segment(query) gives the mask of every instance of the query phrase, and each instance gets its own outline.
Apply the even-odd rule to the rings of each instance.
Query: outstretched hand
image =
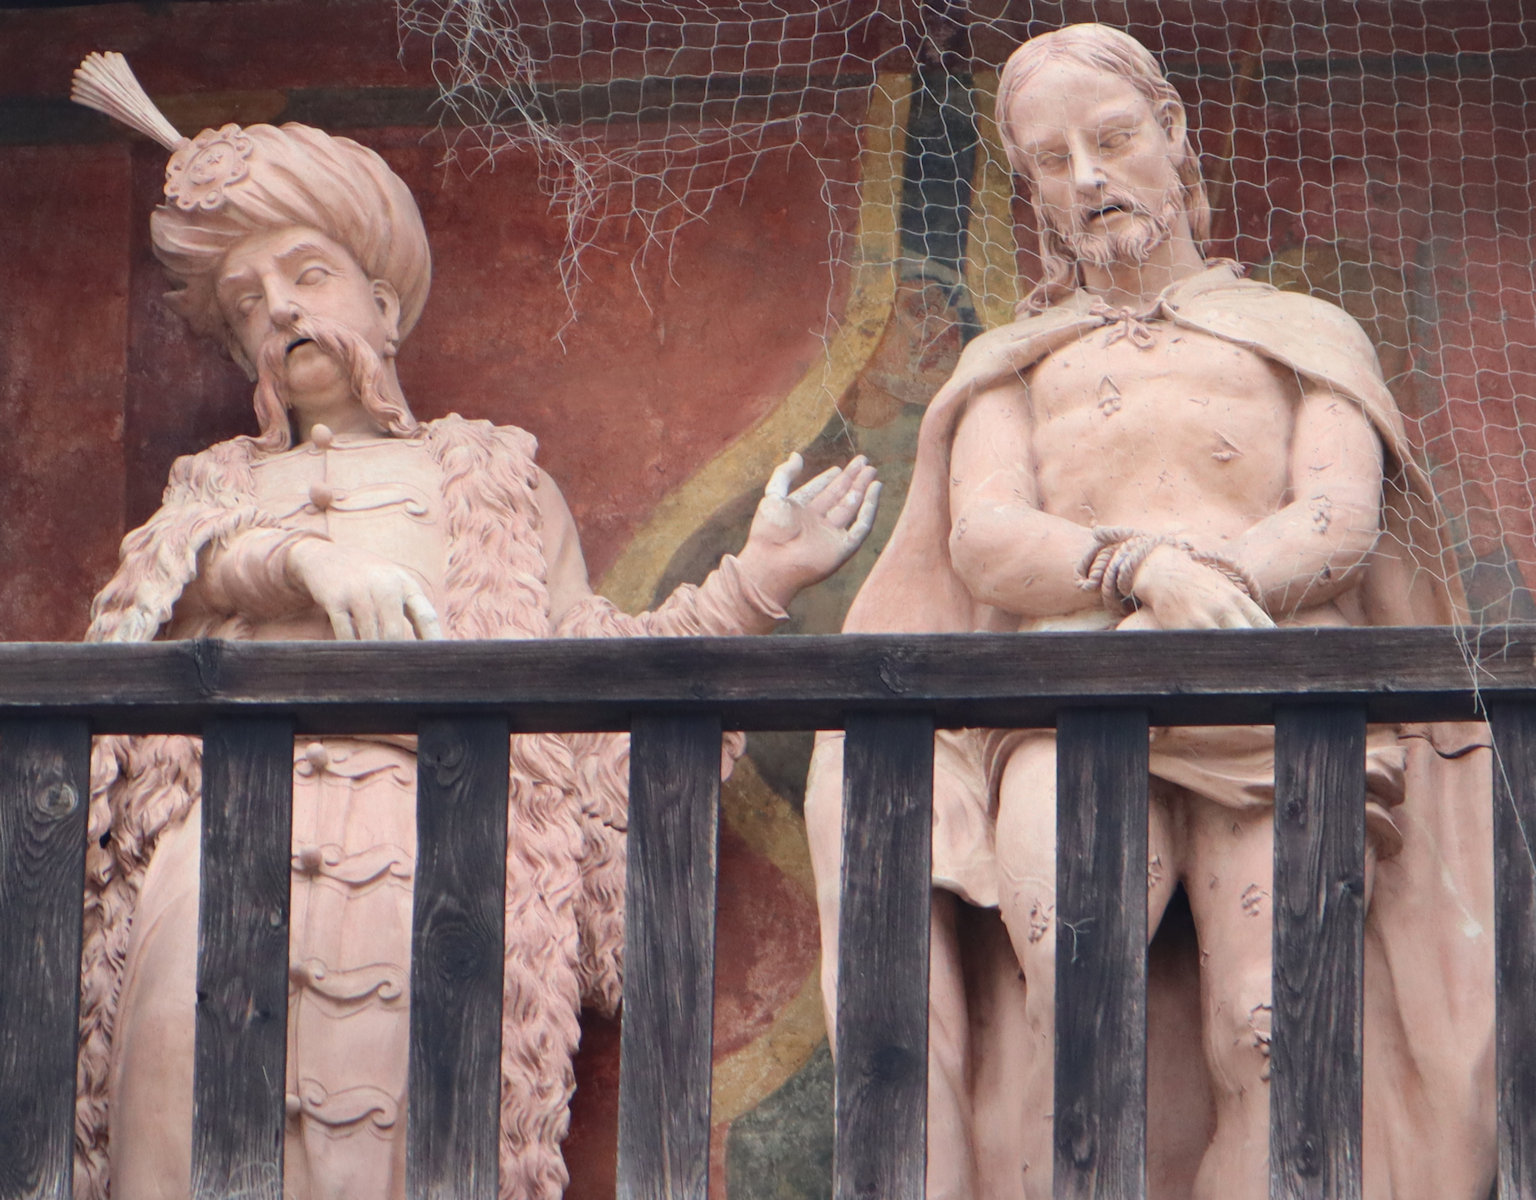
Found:
[[[789,488],[804,468],[803,459],[797,452],[774,470],[755,514],[746,544],[738,556],[739,564],[753,581],[783,607],[801,590],[828,577],[853,555],[872,529],[881,489],[875,469],[860,455],[841,468],[829,468],[792,492]]]

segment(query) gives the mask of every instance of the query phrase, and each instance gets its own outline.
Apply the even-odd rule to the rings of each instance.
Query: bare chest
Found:
[[[1151,324],[1152,345],[1140,347],[1128,338],[1113,339],[1113,328],[1097,330],[1042,361],[1028,377],[1033,449],[1043,504],[1064,513],[1086,503],[1097,509],[1112,491],[1116,505],[1148,503],[1160,508],[1184,500],[1255,512],[1270,511],[1282,504],[1289,477],[1289,454],[1299,388],[1293,375],[1255,352],[1210,336],[1158,322]]]

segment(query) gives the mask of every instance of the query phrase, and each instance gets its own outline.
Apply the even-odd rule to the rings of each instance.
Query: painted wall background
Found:
[[[845,120],[791,123],[773,131],[755,169],[664,255],[639,256],[619,224],[602,230],[571,322],[557,264],[564,233],[548,209],[532,157],[508,155],[474,176],[442,164],[428,46],[399,36],[388,0],[181,2],[0,10],[0,429],[0,639],[75,640],[83,633],[90,596],[112,572],[118,539],[152,512],[173,457],[254,427],[245,378],[211,348],[193,343],[164,305],[146,223],[160,192],[163,152],[66,101],[70,70],[91,49],[118,49],[184,132],[227,121],[308,121],[374,146],[409,183],[420,202],[434,252],[433,295],[399,362],[407,396],[423,418],[455,411],[530,428],[577,517],[594,583],[623,606],[641,609],[739,544],[766,472],[789,450],[803,449],[813,468],[861,450],[878,464],[889,488],[875,537],[845,573],[796,603],[792,631],[832,632],[899,511],[921,410],[977,327],[1006,320],[1032,267],[1030,220],[999,162],[987,95],[1006,50],[1026,33],[1086,18],[1119,22],[1163,54],[1191,109],[1217,208],[1217,247],[1279,282],[1333,295],[1366,325],[1459,533],[1466,580],[1486,620],[1536,616],[1526,585],[1536,568],[1531,419],[1536,416],[1536,313],[1530,160],[1536,24],[1512,0],[992,3],[971,38],[923,45],[924,12],[853,38],[874,83],[837,100]],[[799,811],[810,735],[759,735],[726,793],[722,832],[713,1194],[738,1200],[829,1195],[831,1071],[816,991],[816,915]],[[569,1153],[575,1200],[613,1195],[618,1025],[586,1022]],[[720,0],[706,6],[722,20],[753,5]]]

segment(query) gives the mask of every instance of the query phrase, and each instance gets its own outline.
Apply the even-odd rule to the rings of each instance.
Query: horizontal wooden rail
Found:
[[[847,710],[926,712],[938,726],[1049,727],[1059,708],[1088,704],[1145,708],[1153,724],[1212,725],[1267,722],[1276,704],[1363,701],[1372,722],[1471,719],[1483,701],[1536,700],[1536,626],[1509,626],[1477,633],[1443,628],[1383,628],[1141,633],[612,639],[367,644],[188,641],[142,645],[0,644],[0,717],[75,716],[89,718],[96,732],[196,732],[209,714],[288,715],[303,733],[408,733],[420,719],[475,710],[506,713],[517,731],[625,730],[634,716],[687,709],[719,712],[725,729],[840,728]]]
[[[214,1197],[256,1171],[265,1197],[280,1190],[292,733],[420,731],[417,886],[413,951],[409,1192],[413,1198],[495,1195],[503,881],[508,731],[633,729],[626,1000],[622,1055],[619,1190],[626,1200],[701,1198],[708,1190],[710,1024],[720,728],[847,728],[835,1195],[915,1200],[924,1195],[931,729],[964,724],[1058,727],[1058,920],[1073,935],[1058,962],[1054,1171],[1056,1200],[1134,1200],[1145,1193],[1147,726],[1151,724],[1276,724],[1271,1195],[1278,1200],[1355,1200],[1361,1193],[1361,1035],[1365,725],[1368,720],[1455,719],[1490,710],[1502,757],[1496,765],[1501,1198],[1523,1196],[1536,1158],[1536,1098],[1530,1030],[1536,862],[1529,850],[1536,737],[1536,626],[1460,635],[1446,629],[451,643],[393,646],[187,642],[140,646],[0,645],[0,1068],[0,1144],[20,1147],[13,1167],[0,1152],[0,1198],[66,1195],[89,732],[205,732],[204,865],[193,1194]]]

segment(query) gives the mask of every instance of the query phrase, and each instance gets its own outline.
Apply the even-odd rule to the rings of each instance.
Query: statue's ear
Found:
[[[1187,134],[1187,117],[1183,105],[1175,100],[1168,99],[1158,102],[1154,110],[1156,119],[1167,137],[1170,145],[1179,159],[1179,166],[1190,153]]]
[[[371,285],[373,297],[385,321],[389,337],[398,340],[399,334],[400,301],[397,291],[386,279],[374,279]]]

